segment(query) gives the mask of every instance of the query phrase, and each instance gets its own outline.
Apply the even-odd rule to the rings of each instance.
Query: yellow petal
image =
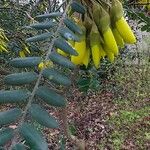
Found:
[[[45,65],[45,67],[53,67],[53,62],[49,60],[48,60],[44,63]]]
[[[106,55],[106,53],[101,45],[100,45],[99,49],[100,53],[100,59],[105,57]]]
[[[104,46],[103,46],[106,53],[106,55],[108,59],[111,63],[113,63],[115,59],[115,57],[114,53],[111,52],[105,44]]]
[[[78,54],[78,56],[71,56],[71,61],[76,65],[82,64],[84,56],[86,52],[86,43],[85,39],[79,42],[75,42],[75,44],[74,48]]]
[[[86,52],[83,59],[83,63],[86,67],[86,69],[88,65],[90,60],[90,48],[87,48]]]
[[[118,54],[118,49],[117,44],[115,40],[114,36],[110,28],[109,28],[103,33],[104,41],[109,50],[117,56]]]
[[[121,48],[125,47],[124,46],[124,42],[123,39],[120,34],[116,28],[112,29],[113,34],[115,38],[117,45]]]
[[[41,71],[44,67],[44,63],[42,62],[38,65],[38,69]]]
[[[124,17],[123,17],[116,22],[116,27],[119,32],[125,43],[132,44],[134,44],[136,41],[136,39],[130,27]]]
[[[107,55],[108,60],[112,63],[114,62],[115,58],[114,54],[110,52],[108,52]]]
[[[100,67],[100,54],[99,45],[93,45],[91,48],[92,53],[92,57],[94,64],[97,69]]]
[[[22,50],[20,51],[19,52],[19,56],[22,57],[26,57],[24,51]]]

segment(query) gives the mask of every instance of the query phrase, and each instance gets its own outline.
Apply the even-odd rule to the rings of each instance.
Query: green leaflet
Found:
[[[52,21],[48,21],[49,22],[36,23],[29,26],[32,28],[36,28],[34,29],[41,30],[48,29],[54,26],[54,23]]]
[[[54,41],[54,45],[55,47],[60,49],[67,53],[71,54],[69,55],[73,55],[77,56],[78,54],[66,41],[61,38],[58,38],[58,39]]]
[[[59,54],[55,52],[52,52],[49,57],[51,61],[52,61],[57,64],[58,64],[67,68],[74,69],[76,67],[71,61]]]
[[[12,85],[20,85],[29,84],[37,80],[38,75],[34,72],[21,72],[23,73],[18,73],[7,75],[4,79],[5,84]]]
[[[0,104],[3,103],[15,103],[22,102],[26,101],[29,96],[30,96],[30,92],[27,90],[9,90],[11,91],[7,90],[9,91],[0,91]]]
[[[17,144],[11,148],[13,149],[11,150],[26,150],[25,146],[22,144]]]
[[[0,125],[6,125],[16,121],[22,114],[22,113],[21,109],[17,108],[13,108],[15,109],[11,109],[6,111],[0,112]]]
[[[70,40],[79,42],[80,40],[81,39],[70,30],[67,28],[62,28],[59,30],[59,34],[64,38],[67,40]]]
[[[31,149],[36,150],[48,150],[48,144],[47,144],[45,139],[44,139],[42,134],[41,136],[41,133],[31,125],[29,123],[25,123],[19,128],[19,132],[24,139],[25,139],[27,144],[29,145]]]
[[[20,58],[16,58],[10,61],[10,65],[17,68],[25,68],[34,67],[38,65],[42,60],[40,57],[26,57],[22,58],[18,57]]]
[[[29,110],[30,112],[32,117],[40,124],[46,127],[51,128],[58,128],[59,126],[60,125],[56,122],[55,118],[50,115],[45,109],[41,107],[37,104],[32,104],[32,105]]]
[[[4,146],[7,142],[13,138],[13,129],[9,128],[5,128],[5,129],[0,130],[0,146]]]
[[[47,103],[50,105],[60,107],[65,107],[66,103],[65,98],[62,96],[58,94],[53,90],[48,88],[49,87],[43,86],[41,86],[37,89],[36,94],[36,95],[40,97],[42,99]]]
[[[83,14],[85,14],[85,9],[80,3],[73,1],[70,5],[73,11]]]
[[[45,40],[51,37],[52,34],[49,32],[47,32],[45,33],[31,37],[26,39],[26,42],[37,42]]]
[[[54,12],[52,13],[39,15],[35,17],[38,18],[45,19],[48,18],[54,18],[59,17],[63,14],[60,12]]]
[[[68,18],[67,18],[65,19],[64,20],[64,24],[72,31],[76,33],[81,34],[83,33],[79,26],[75,24],[76,23]]]
[[[63,74],[58,71],[56,71],[56,70],[52,68],[50,69],[46,68],[45,70],[44,68],[43,75],[43,76],[50,80],[51,81],[55,82],[54,83],[66,86],[70,86],[71,84],[71,80]]]

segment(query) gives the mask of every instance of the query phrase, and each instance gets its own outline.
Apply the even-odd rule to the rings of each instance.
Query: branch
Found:
[[[17,129],[16,130],[14,134],[15,135],[13,139],[12,140],[11,146],[10,146],[9,150],[11,150],[13,146],[14,144],[15,146],[18,132],[18,128],[24,123],[26,115],[27,115],[28,110],[30,107],[33,101],[34,95],[35,97],[36,90],[37,90],[39,85],[42,78],[42,76],[44,69],[42,69],[39,74],[37,81],[34,87],[28,102],[26,106],[22,116],[20,120],[20,122]],[[54,37],[50,45],[50,47],[45,57],[44,61],[47,61],[49,58],[49,56],[53,48],[54,42],[57,38],[58,33],[60,29],[63,24],[63,21],[66,17],[69,6],[71,2],[70,0],[70,2],[67,6],[64,13],[63,14],[60,20],[60,22],[56,31],[54,34]]]

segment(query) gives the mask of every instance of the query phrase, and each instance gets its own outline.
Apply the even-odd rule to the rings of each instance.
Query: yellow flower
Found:
[[[41,72],[41,70],[49,67],[53,67],[53,62],[49,60],[45,61],[47,62],[41,62],[38,66],[38,68]]]
[[[108,59],[111,63],[113,63],[115,59],[115,57],[114,52],[113,54],[105,44],[104,46],[103,46],[106,53],[106,55]]]
[[[130,27],[124,17],[123,17],[117,21],[116,22],[115,24],[117,29],[119,32],[125,43],[132,44],[134,44],[136,41],[136,39]]]
[[[117,56],[118,54],[118,48],[113,34],[110,28],[109,28],[103,33],[104,41],[109,50]]]
[[[20,50],[22,51],[19,51],[19,56],[22,57],[26,57],[25,54],[24,50]]]
[[[95,44],[93,45],[92,45],[91,49],[92,53],[92,57],[94,64],[97,70],[100,66],[100,49],[99,45],[101,44]]]
[[[114,54],[110,52],[108,52],[107,55],[108,60],[112,63],[114,62],[115,58]]]
[[[113,28],[112,31],[116,41],[117,45],[121,48],[125,47],[124,46],[124,42],[123,39],[120,34],[116,28]]]
[[[90,48],[87,48],[86,52],[83,59],[83,63],[86,67],[86,69],[88,65],[90,60]]]
[[[101,45],[101,43],[99,47],[100,55],[100,59],[105,57],[106,55],[106,53]]]
[[[75,44],[74,48],[78,54],[78,56],[71,56],[71,62],[72,62],[76,65],[82,64],[84,56],[86,52],[86,42],[84,38],[83,40],[82,40],[79,42],[75,42]]]

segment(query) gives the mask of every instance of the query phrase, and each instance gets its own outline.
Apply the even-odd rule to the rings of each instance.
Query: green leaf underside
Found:
[[[72,10],[77,12],[83,14],[85,13],[85,9],[80,3],[76,2],[72,2],[71,5]]]
[[[72,31],[79,34],[82,34],[82,30],[78,27],[79,26],[75,24],[75,22],[67,18],[65,19],[64,20],[64,24]]]
[[[46,68],[45,70],[44,68],[43,75],[43,76],[50,80],[51,81],[55,82],[54,83],[66,86],[70,86],[71,84],[71,80],[66,76],[58,71],[57,71],[54,69],[53,68],[51,69]]]
[[[40,124],[46,127],[51,128],[58,128],[59,126],[59,125],[56,121],[54,117],[53,117],[43,108],[37,104],[32,104],[30,108],[30,112],[32,117]]]
[[[38,65],[42,60],[40,57],[26,57],[24,58],[16,58],[10,61],[10,65],[17,68],[25,68],[28,67],[26,68],[33,67],[34,67]]]
[[[59,54],[55,52],[52,52],[49,57],[51,61],[52,61],[57,64],[70,69],[74,69],[76,67],[71,61]]]
[[[44,14],[36,16],[36,18],[40,18],[44,19],[49,18],[54,18],[59,17],[63,14],[59,12],[52,12],[54,13]]]
[[[51,21],[47,21],[49,22],[36,23],[29,26],[32,28],[34,28],[38,30],[48,29],[54,26],[54,23]]]
[[[79,42],[80,40],[81,39],[70,30],[67,28],[62,28],[59,30],[59,34],[64,38],[67,40],[71,40]]]
[[[38,76],[35,72],[21,72],[23,73],[18,73],[7,75],[4,79],[5,84],[12,85],[20,85],[29,84],[37,80]]]
[[[5,128],[5,129],[0,130],[0,146],[3,146],[9,141],[13,138],[13,133],[14,133],[13,129],[9,128]]]
[[[26,142],[30,147],[31,149],[38,150],[48,150],[48,144],[47,144],[45,139],[44,139],[42,134],[38,131],[37,130],[37,129],[33,127],[33,126],[28,123],[24,123],[19,129],[19,131],[20,135],[24,138]]]
[[[31,37],[26,39],[26,42],[37,42],[45,40],[51,37],[52,33],[48,32],[45,33]]]
[[[71,54],[69,55],[73,55],[77,56],[79,54],[75,51],[76,50],[72,48],[66,41],[61,38],[57,38],[59,39],[55,40],[54,45],[55,47],[60,49],[67,53]]]
[[[17,144],[11,148],[13,149],[11,150],[26,150],[25,146],[22,144]]]
[[[30,92],[27,90],[9,90],[11,91],[8,90],[6,91],[0,91],[0,103],[12,103],[25,102],[30,95]]]
[[[15,122],[22,114],[22,113],[21,109],[17,108],[14,108],[9,110],[1,112],[0,113],[0,125],[5,125]]]
[[[47,103],[50,105],[58,107],[65,107],[66,103],[65,98],[62,96],[58,94],[53,90],[52,90],[45,86],[41,86],[37,89],[36,94],[36,95],[40,97],[42,99]]]

